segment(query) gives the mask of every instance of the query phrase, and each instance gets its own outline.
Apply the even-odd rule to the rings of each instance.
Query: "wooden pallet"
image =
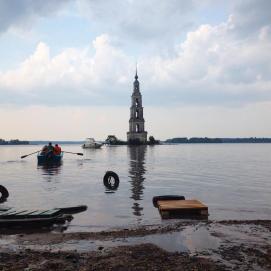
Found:
[[[208,207],[199,201],[194,199],[190,200],[162,200],[157,202],[160,214],[163,219],[172,218],[190,218],[207,217],[208,215]]]

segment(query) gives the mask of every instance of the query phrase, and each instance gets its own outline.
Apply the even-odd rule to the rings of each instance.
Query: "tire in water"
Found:
[[[118,188],[119,184],[119,178],[117,174],[115,172],[111,171],[107,171],[105,175],[104,174],[103,182],[105,187],[110,190],[116,190]]]
[[[9,196],[9,192],[8,191],[4,186],[0,185],[0,202],[2,202],[6,200]]]

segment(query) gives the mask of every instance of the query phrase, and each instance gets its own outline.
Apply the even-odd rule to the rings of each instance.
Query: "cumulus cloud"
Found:
[[[143,1],[123,0],[108,1],[104,0],[97,1],[93,0],[78,0],[74,1],[68,0],[26,0],[22,1],[18,0],[0,1],[0,33],[5,31],[11,27],[18,27],[31,26],[34,20],[54,14],[61,10],[65,10],[69,13],[71,8],[69,4],[73,4],[72,12],[79,16],[79,14],[89,19],[92,29],[96,28],[104,32],[119,36],[123,39],[130,40],[133,44],[135,41],[138,45],[143,41],[159,40],[160,43],[168,44],[172,41],[179,40],[184,33],[195,28],[209,17],[215,17],[216,12],[221,15],[223,9],[228,10],[231,14],[231,20],[232,26],[239,35],[246,35],[249,33],[257,32],[263,25],[270,25],[271,17],[269,10],[271,9],[271,2],[268,0],[252,0],[244,1],[240,0],[230,1],[222,1],[210,0],[206,1],[194,0],[162,0],[158,1],[154,0]]]
[[[255,1],[250,0],[244,4],[240,2],[232,9],[232,13],[225,22],[214,24],[202,24],[187,33],[183,41],[174,45],[171,54],[162,56],[156,52],[145,55],[139,58],[139,72],[145,104],[193,104],[210,105],[217,104],[231,106],[261,101],[271,101],[271,54],[271,26],[268,19],[269,14],[264,11],[269,4],[262,0],[260,7],[255,7],[255,12],[257,16],[252,12],[245,14],[249,7],[255,6]],[[109,105],[128,104],[135,67],[133,54],[113,42],[111,36],[107,34],[101,34],[90,45],[83,49],[75,48],[64,49],[56,55],[51,54],[49,46],[43,42],[39,43],[34,53],[30,56],[15,69],[0,72],[0,83],[1,103],[42,104],[73,104],[87,105],[92,104]],[[163,31],[174,23],[178,24],[181,11],[188,12],[198,1],[159,1],[150,17],[147,16],[154,4],[152,0],[144,3],[137,1],[119,1],[109,10],[108,1],[90,1],[78,0],[86,12],[91,12],[90,16],[97,18],[103,14],[104,21],[111,22],[116,17],[116,25],[111,26],[124,29],[128,24],[132,25],[132,29],[137,29],[155,34]],[[245,28],[249,29],[252,21],[256,27],[247,35],[237,34]],[[143,18],[149,18],[149,23],[144,22]],[[126,23],[123,27],[121,22]],[[159,16],[163,19],[158,20]]]
[[[143,1],[125,0],[108,1],[104,0],[99,1],[77,0],[80,12],[90,20],[91,24],[100,27],[103,31],[120,36],[125,39],[129,39],[131,42],[135,42],[139,44],[143,41],[147,42],[153,40],[159,39],[162,43],[171,41],[176,37],[176,33],[180,33],[185,31],[195,23],[195,16],[190,16],[200,6],[202,6],[198,0],[170,0],[172,1],[162,0],[158,1],[154,0]]]
[[[232,35],[232,27],[230,19],[229,21],[215,26],[207,25],[202,25],[196,30],[188,33],[185,41],[178,46],[176,50],[176,57],[168,59],[157,57],[152,59],[149,65],[149,58],[142,63],[143,71],[146,75],[147,84],[147,88],[154,91],[157,97],[167,90],[167,100],[176,103],[184,102],[183,103],[211,104],[238,105],[250,102],[271,100],[271,80],[270,76],[271,68],[271,56],[269,53],[271,49],[271,41],[269,33],[269,27],[264,27],[258,30],[257,35],[249,40],[245,39],[239,39]]]
[[[154,0],[143,1],[125,0],[108,1],[104,0],[99,1],[81,0],[77,0],[79,10],[83,16],[89,18],[91,25],[100,28],[105,32],[120,36],[124,39],[128,40],[132,43],[136,42],[139,47],[142,41],[147,42],[153,41],[157,46],[164,45],[162,46],[170,45],[172,41],[180,40],[180,36],[183,36],[188,31],[195,30],[200,24],[205,23],[217,16],[223,18],[223,13],[225,9],[230,15],[230,21],[232,29],[232,34],[236,33],[236,36],[247,36],[256,32],[263,26],[270,25],[271,19],[271,2],[268,0],[251,0],[245,1],[241,0],[229,1],[222,1],[210,0],[206,1],[194,0],[170,0],[172,1],[162,0],[158,1]]]
[[[55,56],[50,56],[50,48],[44,43],[39,43],[34,53],[23,62],[17,69],[8,71],[0,74],[0,92],[3,98],[2,103],[6,99],[6,103],[14,102],[17,103],[66,103],[70,104],[74,103],[85,104],[99,103],[108,104],[107,94],[114,92],[117,99],[128,79],[127,69],[131,68],[131,62],[128,57],[121,51],[111,45],[108,35],[101,35],[94,40],[92,45],[82,50],[71,48],[65,49],[59,54]],[[94,54],[89,53],[94,49]]]
[[[262,27],[254,38],[249,40],[236,39],[232,33],[231,21],[215,25],[202,25],[197,29],[188,33],[184,42],[175,47],[174,57],[168,57],[154,56],[141,58],[139,62],[139,71],[143,85],[144,98],[148,104],[158,104],[162,101],[168,104],[180,104],[184,103],[237,105],[257,101],[266,101],[271,99],[271,80],[270,76],[271,68],[271,44],[269,27]],[[3,98],[2,102],[9,98],[10,93],[18,94],[21,101],[27,102],[27,98],[36,103],[50,103],[51,96],[57,97],[55,103],[82,104],[122,104],[126,103],[131,90],[132,78],[134,71],[134,65],[133,58],[113,44],[108,35],[103,34],[95,39],[92,45],[82,50],[72,48],[64,50],[56,56],[51,56],[49,46],[41,42],[37,47],[36,51],[20,65],[18,69],[0,73],[0,89]]]
[[[0,33],[7,30],[11,27],[20,27],[28,25],[34,20],[39,17],[47,16],[53,14],[65,4],[71,0],[57,0],[59,1],[51,0],[45,0],[47,1],[41,0],[15,0],[7,1],[3,0],[5,1],[0,1]]]
[[[91,25],[99,26],[103,32],[108,32],[118,34],[123,34],[132,39],[143,39],[148,40],[158,36],[161,38],[166,35],[169,39],[172,33],[186,29],[189,25],[193,24],[193,20],[188,16],[196,7],[201,2],[198,0],[174,0],[170,1],[164,0],[157,1],[153,0],[144,1],[124,0],[109,1],[103,0],[99,1],[91,0],[79,0],[75,1],[67,0],[23,0],[14,0],[10,1],[0,1],[0,33],[5,31],[12,27],[17,27],[21,28],[27,26],[31,26],[32,22],[39,18],[49,16],[56,13],[61,9],[69,10],[69,3],[76,3],[75,8],[78,7],[79,13],[90,19]],[[74,8],[73,12],[77,12]]]
[[[124,139],[128,126],[129,106],[135,67],[135,55],[138,54],[138,69],[145,110],[146,128],[163,139],[174,135],[198,136],[270,136],[269,118],[271,99],[271,34],[270,1],[266,0],[231,1],[227,11],[228,18],[213,15],[215,0],[202,1],[198,0],[182,1],[151,0],[147,1],[121,0],[112,1],[76,0],[80,10],[88,19],[91,35],[98,33],[88,45],[80,47],[56,49],[44,33],[40,33],[46,42],[39,42],[33,52],[15,67],[0,70],[0,121],[1,127],[6,127],[3,136],[7,138],[20,133],[24,138],[42,138],[47,132],[49,126],[58,127],[60,118],[64,129],[54,129],[50,134],[55,138],[63,138],[63,134],[67,135],[67,139],[83,138],[89,133],[86,121],[96,127],[92,135],[102,140],[109,131],[110,123],[114,123],[114,127],[110,127],[110,132]],[[68,0],[52,1],[29,0],[15,1],[0,1],[0,34],[13,27],[24,27],[39,18],[53,14],[61,9],[67,7]],[[80,127],[71,134],[70,125]],[[32,129],[21,130],[22,125]],[[206,16],[206,21],[200,18],[202,14]],[[80,23],[88,23],[80,18]],[[175,125],[179,120],[183,125]],[[173,126],[169,119],[175,120]],[[223,2],[223,7],[228,5]],[[211,134],[206,134],[207,129]]]
[[[237,33],[241,36],[248,36],[251,34],[257,34],[258,30],[264,26],[271,24],[271,1],[267,0],[248,0],[246,1],[236,1],[233,9],[231,18],[232,26]]]

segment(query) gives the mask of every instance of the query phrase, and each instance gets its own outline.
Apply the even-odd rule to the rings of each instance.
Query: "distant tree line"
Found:
[[[29,143],[29,141],[21,141],[17,139],[13,139],[8,141],[5,140],[0,138],[0,145],[28,145]]]
[[[261,138],[252,137],[248,138],[223,138],[223,143],[271,143],[271,138]]]
[[[258,138],[254,137],[246,138],[218,138],[198,137],[194,137],[190,138],[184,137],[180,137],[176,138],[168,139],[164,142],[169,143],[271,143],[271,138]]]
[[[125,141],[120,140],[114,135],[108,135],[107,139],[105,140],[105,144],[112,145],[127,145],[127,142]]]

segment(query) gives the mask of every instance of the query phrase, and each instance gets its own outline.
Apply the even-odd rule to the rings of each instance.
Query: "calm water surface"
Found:
[[[157,209],[152,206],[152,197],[156,195],[171,194],[177,194],[184,195],[187,199],[197,198],[209,206],[210,219],[222,220],[227,219],[270,219],[271,215],[271,144],[183,144],[179,145],[169,145],[132,147],[122,146],[109,147],[104,146],[99,150],[82,150],[79,145],[62,145],[64,151],[84,152],[84,156],[65,154],[62,166],[54,168],[47,168],[37,165],[37,160],[35,155],[20,160],[20,156],[38,150],[42,146],[0,146],[0,184],[4,185],[10,191],[10,196],[4,205],[18,208],[41,209],[70,206],[84,204],[88,206],[88,211],[74,216],[69,231],[89,231],[120,227],[127,227],[132,225],[155,224],[162,223]],[[114,170],[120,177],[120,184],[118,190],[113,193],[108,193],[103,184],[103,176],[107,170]]]

